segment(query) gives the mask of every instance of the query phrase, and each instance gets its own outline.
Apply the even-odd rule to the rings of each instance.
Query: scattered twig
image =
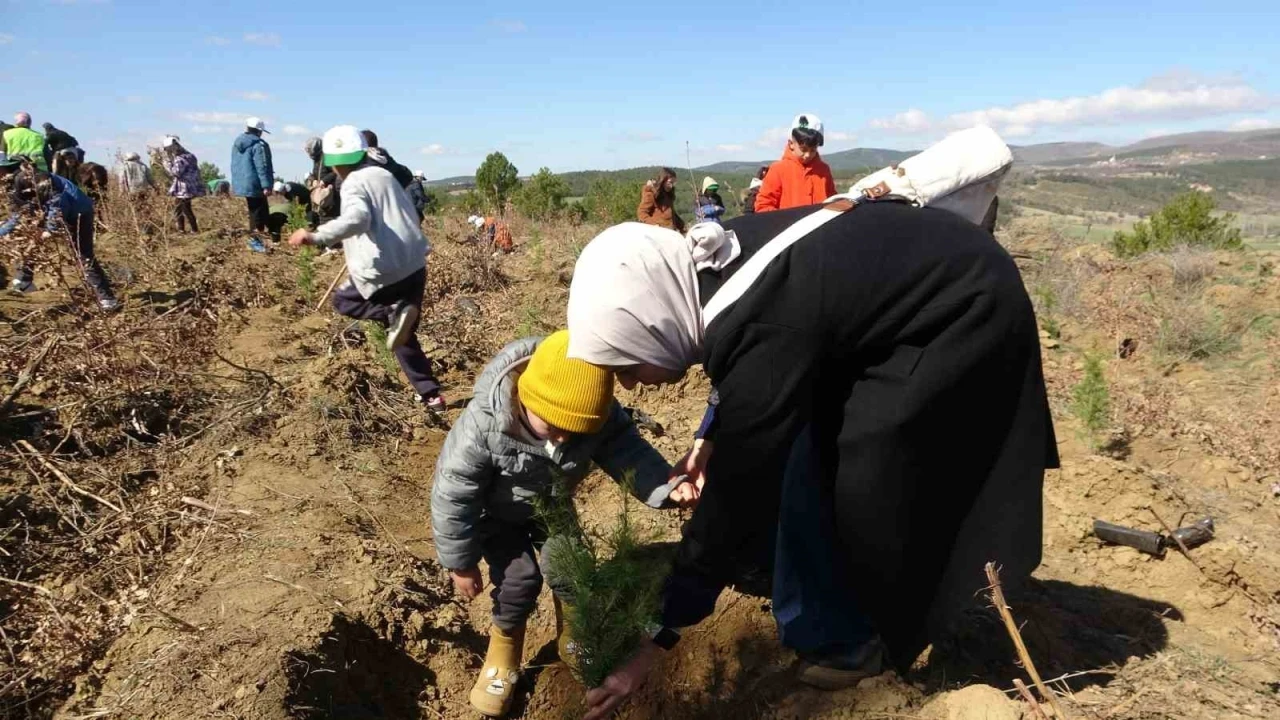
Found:
[[[1033,718],[1037,720],[1048,720],[1043,711],[1040,705],[1022,680],[1015,678],[1013,682],[1018,693],[1030,708]]]
[[[100,504],[113,510],[118,513],[124,513],[123,509],[111,502],[82,488],[74,482],[64,473],[25,440],[20,440],[16,443],[35,457],[38,462],[50,472],[71,491],[94,500]]]
[[[53,348],[61,341],[59,336],[51,337],[20,373],[15,383],[7,395],[0,402],[0,413],[6,412],[12,403],[32,380],[39,367]]]
[[[1147,508],[1164,529],[1169,537],[1173,539],[1180,551],[1193,566],[1204,576],[1205,572],[1203,569],[1192,557],[1188,549],[1184,543],[1167,523],[1162,519],[1152,505]]]
[[[41,586],[23,581],[7,578],[0,575],[0,582],[2,582],[34,591],[45,596],[51,596],[52,592]]]
[[[238,364],[230,360],[215,350],[213,353],[216,357],[232,367],[241,371],[261,377],[271,384],[282,390],[285,389],[283,385],[267,372]]]
[[[206,510],[214,514],[223,513],[232,513],[247,516],[253,516],[252,511],[241,509],[221,509],[195,498],[184,496],[179,499],[184,504]]]
[[[1045,685],[1029,654],[1004,595],[997,570],[993,562],[988,562],[984,568],[989,582],[990,598],[1001,618],[1010,637],[1013,642],[1020,661],[1028,673],[1042,698],[1052,707],[1056,720],[1067,720],[1068,716],[1061,708],[1055,696]]]

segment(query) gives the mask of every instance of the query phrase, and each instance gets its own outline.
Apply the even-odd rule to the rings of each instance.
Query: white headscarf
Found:
[[[582,252],[575,267],[568,307],[569,343],[568,356],[601,366],[648,364],[680,372],[701,361],[703,327],[696,268],[688,239],[671,230],[633,222],[609,228],[592,240]]]

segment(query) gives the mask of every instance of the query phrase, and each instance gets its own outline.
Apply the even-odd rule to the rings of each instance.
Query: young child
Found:
[[[817,204],[836,194],[836,188],[830,167],[821,159],[818,148],[824,145],[824,125],[817,116],[810,114],[800,114],[793,120],[790,135],[782,158],[771,165],[763,179],[761,187],[756,197],[754,211],[759,213]]]
[[[530,338],[510,343],[484,370],[476,382],[474,398],[452,428],[438,460],[432,492],[432,518],[435,543],[441,563],[449,569],[458,592],[471,600],[484,589],[478,565],[481,556],[487,561],[493,586],[493,619],[487,656],[469,700],[476,710],[490,717],[503,717],[509,709],[522,658],[526,621],[535,608],[544,577],[535,555],[548,538],[535,514],[534,498],[549,491],[556,479],[571,489],[597,464],[616,481],[631,476],[633,493],[652,508],[695,504],[699,489],[682,478],[669,481],[670,465],[639,435],[637,428],[613,397],[614,374],[581,361],[567,359],[568,333],[562,330],[544,339]]]
[[[387,325],[387,348],[392,351],[421,403],[435,413],[447,408],[439,384],[416,336],[426,279],[426,258],[430,248],[418,222],[416,212],[406,192],[386,169],[368,158],[364,137],[352,126],[338,126],[327,131],[322,142],[323,160],[341,179],[341,214],[313,232],[299,228],[288,239],[290,246],[312,244],[327,248],[342,244],[350,278],[333,293],[333,307],[340,315],[379,322]]]

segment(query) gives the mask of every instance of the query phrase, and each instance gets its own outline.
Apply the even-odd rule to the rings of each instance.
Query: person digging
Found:
[[[426,258],[431,248],[418,223],[416,211],[404,189],[385,168],[367,159],[365,140],[354,126],[340,126],[330,129],[323,137],[323,161],[341,177],[341,215],[312,231],[300,228],[287,239],[291,246],[314,245],[326,248],[342,245],[350,278],[334,292],[332,304],[339,314],[356,319],[376,321],[387,326],[387,343],[419,399],[430,411],[439,412],[447,408],[440,384],[416,336],[426,281]]]
[[[574,663],[572,638],[562,620],[572,604],[567,578],[554,567],[555,544],[574,541],[564,536],[547,537],[547,531],[535,508],[534,498],[551,492],[570,493],[596,463],[617,482],[629,481],[631,493],[651,507],[694,506],[702,488],[684,478],[669,479],[670,465],[639,433],[633,421],[613,397],[614,374],[579,360],[567,360],[568,333],[562,330],[546,338],[528,338],[512,342],[488,364],[477,380],[474,397],[448,436],[437,463],[432,490],[432,522],[434,539],[441,564],[449,569],[458,594],[473,600],[484,588],[478,561],[485,558],[493,585],[493,613],[487,654],[470,697],[471,706],[488,717],[503,717],[509,710],[522,661],[526,621],[536,607],[544,576],[556,596],[561,660]]]

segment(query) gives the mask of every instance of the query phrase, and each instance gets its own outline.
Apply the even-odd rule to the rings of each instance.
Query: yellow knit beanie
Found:
[[[614,379],[613,372],[578,359],[567,359],[569,333],[562,330],[547,337],[537,347],[527,367],[518,380],[519,399],[527,409],[555,427],[568,432],[580,434],[592,434],[601,430],[612,408]]]

